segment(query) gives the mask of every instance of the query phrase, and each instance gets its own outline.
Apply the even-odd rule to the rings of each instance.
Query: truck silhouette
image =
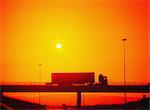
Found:
[[[47,85],[52,86],[96,86],[98,85],[103,86],[107,86],[107,77],[102,75],[101,73],[99,76],[99,82],[95,82],[94,72],[77,72],[75,73],[52,73],[51,76],[52,81],[50,84],[49,82],[45,84]]]

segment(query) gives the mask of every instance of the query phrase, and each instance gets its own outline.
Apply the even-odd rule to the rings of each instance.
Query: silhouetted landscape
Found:
[[[85,108],[86,109],[118,109],[122,110],[123,108],[126,109],[132,110],[130,109],[134,110],[139,109],[145,110],[149,110],[149,106],[150,98],[146,98],[144,99],[140,99],[142,100],[132,102],[128,102],[128,103],[124,105],[125,104],[118,104],[106,105],[102,105],[88,106],[84,106],[83,109]]]
[[[23,85],[25,84],[19,85],[0,85],[1,91],[1,104],[2,108],[11,109],[16,109],[20,110],[25,109],[35,109],[39,110],[52,109],[59,109],[57,108],[64,109],[70,109],[68,108],[75,109],[123,109],[121,108],[128,109],[138,109],[136,108],[144,109],[148,109],[149,107],[149,98],[146,98],[146,95],[143,95],[143,99],[135,102],[126,102],[127,97],[125,95],[124,100],[124,104],[119,104],[119,101],[117,104],[113,104],[114,99],[113,101],[112,99],[111,104],[107,104],[103,105],[104,104],[99,105],[89,106],[90,105],[84,106],[82,104],[82,93],[88,92],[89,93],[107,92],[111,93],[116,92],[122,93],[120,92],[127,93],[133,92],[138,93],[145,93],[149,92],[149,87],[150,87],[149,83],[145,85],[109,85],[108,82],[107,77],[101,74],[98,76],[99,82],[95,82],[94,73],[95,72],[83,72],[85,73],[79,72],[81,73],[52,73],[52,82],[45,82],[44,84],[32,85]],[[52,104],[48,104],[48,100],[46,105],[42,105],[41,101],[41,97],[42,98],[40,94],[42,92],[60,92],[58,93],[65,92],[71,92],[76,93],[76,106],[69,106],[65,104],[62,104],[62,106],[58,106],[57,102],[55,107],[49,106],[47,106]],[[7,96],[2,93],[5,92],[11,92],[13,93],[20,92],[32,93],[37,92],[39,97],[36,98],[37,101],[40,101],[38,103],[22,100],[27,98],[25,98],[19,99]],[[51,98],[48,99],[52,101],[56,98],[51,99]],[[43,98],[47,99],[48,97]]]
[[[1,109],[3,110],[7,110],[8,108],[8,107],[12,109],[19,110],[28,110],[26,109],[35,110],[39,110],[56,109],[63,109],[78,110],[79,108],[76,108],[76,106],[71,106],[64,104],[61,105],[63,106],[52,106],[40,105],[36,103],[33,103],[29,102],[16,99],[12,98],[2,95],[1,96]],[[83,110],[89,110],[94,109],[98,110],[109,109],[114,109],[114,110],[118,109],[123,110],[123,109],[130,110],[138,110],[136,109],[145,110],[149,110],[150,104],[149,106],[150,100],[150,98],[143,97],[142,99],[135,101],[129,102],[126,104],[108,104],[102,105],[104,104],[98,105],[84,106],[83,105],[80,109]],[[5,106],[6,105],[8,106]]]
[[[87,106],[83,106],[79,109],[84,110],[93,110],[93,109],[97,110],[101,110],[105,109],[110,110],[110,109],[119,110],[125,110],[123,109],[128,110],[139,110],[137,109],[144,110],[149,110],[150,104],[149,106],[150,100],[150,98],[145,98],[137,101],[129,102],[125,105],[123,104],[112,104],[106,105],[108,104],[103,105],[99,105]],[[63,105],[58,107],[58,108],[63,109],[67,109],[67,108],[71,109],[72,108],[77,109],[76,106],[68,106],[64,104]],[[54,107],[50,106],[47,108],[52,109],[57,109],[57,106]]]
[[[11,109],[18,110],[46,110],[46,106],[42,105],[41,105],[34,103],[29,102],[17,99],[8,97],[3,95],[2,94],[0,98],[1,98],[0,104],[1,104],[0,108],[3,110],[7,110]]]

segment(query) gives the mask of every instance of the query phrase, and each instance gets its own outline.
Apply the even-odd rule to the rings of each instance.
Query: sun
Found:
[[[61,47],[62,49],[62,44],[58,43],[57,45],[56,43],[56,48],[60,49]]]

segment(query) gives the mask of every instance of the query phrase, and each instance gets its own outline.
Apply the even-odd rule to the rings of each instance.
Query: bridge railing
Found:
[[[0,85],[46,85],[46,82],[0,82]],[[129,85],[136,85],[134,86],[139,85],[148,85],[148,82],[126,82],[127,87]],[[108,85],[114,85],[112,86],[118,85],[122,86],[125,84],[122,82],[108,82]]]
[[[0,85],[45,85],[45,82],[1,82]]]
[[[127,87],[128,86],[133,85],[137,86],[135,85],[148,85],[148,82],[126,82]],[[120,85],[120,86],[124,85],[124,82],[108,82],[108,85]]]

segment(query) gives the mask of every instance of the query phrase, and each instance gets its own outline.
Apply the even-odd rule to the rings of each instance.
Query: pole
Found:
[[[123,57],[124,61],[124,88],[125,86],[124,90],[125,88],[124,99],[124,104],[126,104],[126,56],[125,58],[126,53],[125,42],[127,39],[122,39],[122,40],[124,43],[124,59]]]
[[[81,92],[77,92],[77,108],[81,108]]]
[[[43,64],[39,64],[39,86],[41,83],[41,65]],[[41,95],[39,91],[39,104],[41,104]]]
[[[39,64],[39,84],[41,84],[41,65],[43,64]]]

